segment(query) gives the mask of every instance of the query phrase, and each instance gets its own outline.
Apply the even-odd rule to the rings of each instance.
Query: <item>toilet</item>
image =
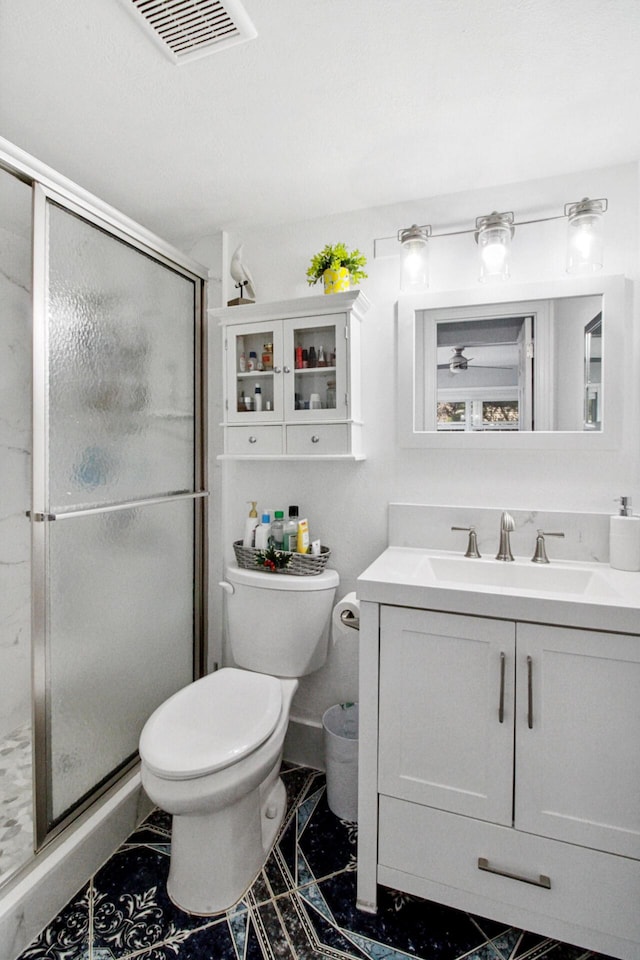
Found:
[[[339,582],[337,571],[325,570],[315,576],[268,574],[231,565],[221,585],[226,594],[227,631],[235,667],[225,667],[181,689],[157,708],[143,727],[139,745],[143,787],[154,804],[172,815],[171,863],[166,891],[179,908],[199,916],[221,912],[235,904],[252,884],[270,852],[285,814],[286,794],[279,772],[292,699],[298,686],[298,678],[318,670],[326,661],[335,592]]]

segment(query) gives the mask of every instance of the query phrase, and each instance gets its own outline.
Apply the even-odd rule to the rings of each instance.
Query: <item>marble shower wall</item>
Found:
[[[30,721],[30,525],[25,515],[30,506],[32,433],[31,418],[31,188],[6,172],[0,169],[0,739]]]

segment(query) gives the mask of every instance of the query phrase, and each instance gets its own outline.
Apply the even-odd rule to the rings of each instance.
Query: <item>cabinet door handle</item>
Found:
[[[547,889],[551,889],[551,882],[549,877],[541,874],[537,878],[524,876],[501,870],[490,865],[488,859],[479,856],[477,865],[479,870],[491,873],[500,876]]]
[[[257,437],[253,435],[251,435],[250,437],[249,435],[248,442],[251,444],[255,444],[257,441]]]
[[[531,656],[527,656],[527,687],[528,709],[527,717],[529,730],[533,728],[533,688],[532,665],[532,660]]]
[[[281,372],[281,368],[277,366],[274,366],[273,368],[273,372],[276,374],[278,374]]]
[[[505,687],[506,657],[504,652],[500,652],[500,684],[499,707],[499,723],[503,724],[504,720]]]
[[[290,368],[286,365],[284,365],[283,369],[285,374],[287,374],[291,372]]]
[[[312,434],[311,441],[312,443],[316,444],[320,442],[320,438],[319,436],[314,434],[313,436]]]

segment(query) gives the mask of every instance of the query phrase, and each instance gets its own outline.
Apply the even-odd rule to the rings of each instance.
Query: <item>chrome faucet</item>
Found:
[[[510,542],[510,534],[515,528],[513,517],[506,511],[502,513],[500,524],[500,540],[498,553],[495,559],[503,561],[513,561],[514,559],[511,551]]]

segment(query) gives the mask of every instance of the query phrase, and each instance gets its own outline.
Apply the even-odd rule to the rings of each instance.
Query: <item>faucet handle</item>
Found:
[[[564,532],[546,532],[538,529],[537,534],[535,551],[531,562],[540,563],[544,563],[548,564],[550,562],[546,552],[545,537],[550,536],[564,538]]]
[[[452,526],[450,530],[457,531],[465,531],[469,532],[468,545],[464,556],[470,558],[480,558],[481,554],[479,553],[477,540],[476,527],[472,525],[468,527],[456,526]]]

